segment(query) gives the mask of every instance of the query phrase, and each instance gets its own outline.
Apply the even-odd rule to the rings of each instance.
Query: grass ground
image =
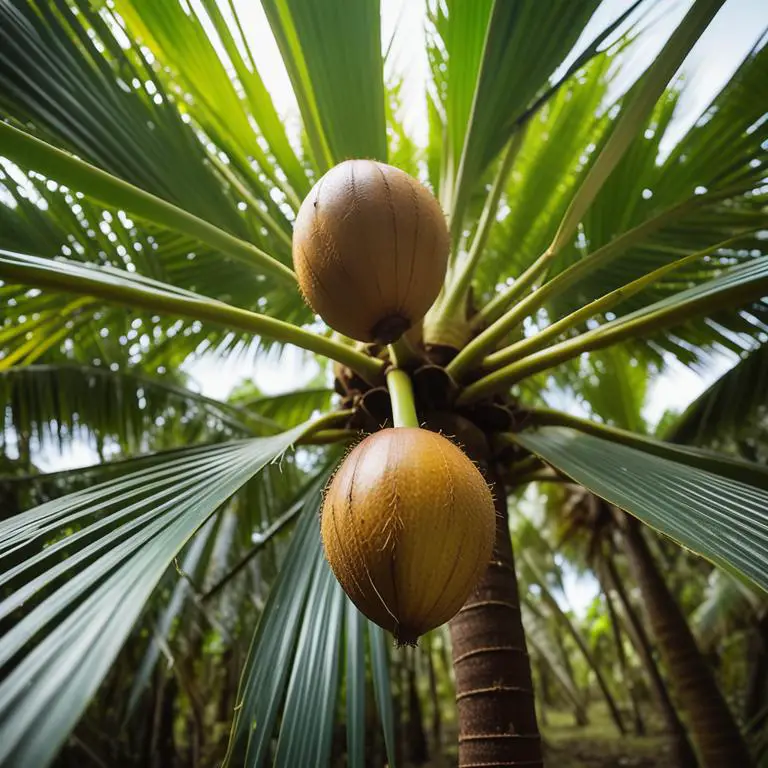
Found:
[[[648,734],[641,737],[634,735],[621,736],[614,724],[604,704],[595,702],[588,710],[589,724],[582,726],[576,726],[572,713],[548,710],[545,725],[540,722],[544,745],[545,768],[677,768],[670,755],[668,739],[662,732],[660,723],[650,704],[645,705],[642,712]],[[431,759],[423,768],[454,768],[457,762],[455,743],[454,723],[445,723],[444,744],[449,745],[440,756],[436,756],[433,749]],[[629,715],[625,713],[627,725],[631,725]]]
[[[572,714],[553,711],[547,712],[547,724],[541,728],[545,744],[545,768],[607,768],[611,767],[632,768],[674,768],[667,739],[660,731],[659,724],[647,707],[644,713],[648,734],[642,737],[633,735],[621,736],[604,706],[596,704],[589,708],[589,723],[584,726],[576,726]]]

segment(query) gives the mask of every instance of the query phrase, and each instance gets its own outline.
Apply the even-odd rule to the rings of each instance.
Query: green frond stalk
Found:
[[[24,168],[30,168],[97,200],[105,205],[124,210],[138,217],[193,237],[231,257],[237,259],[295,286],[296,278],[292,270],[254,245],[237,238],[184,210],[65,152],[6,123],[0,122],[0,153]]]
[[[270,232],[284,244],[290,253],[292,246],[292,239],[290,235],[263,207],[247,186],[240,181],[227,164],[223,162],[213,153],[209,153],[209,160],[227,183],[231,185],[249,206],[249,210],[253,212]]]
[[[395,427],[416,427],[420,426],[414,403],[414,396],[412,384],[410,378],[406,372],[397,368],[393,368],[387,374],[387,385],[391,400],[393,415],[393,422]]]
[[[355,435],[354,431],[343,428],[350,417],[354,414],[354,410],[340,410],[331,412],[319,417],[308,427],[297,441],[297,444],[324,444],[335,442],[340,438],[345,439]]]
[[[627,430],[575,416],[555,409],[537,408],[529,411],[530,425],[534,430],[540,427],[565,427],[595,437],[600,438],[662,458],[669,459],[703,470],[725,475],[761,488],[768,488],[768,470],[762,466],[713,452],[668,443]],[[498,445],[512,445],[521,443],[516,433],[505,433],[497,437]]]
[[[384,363],[324,336],[308,331],[286,322],[189,293],[162,291],[153,286],[149,288],[123,280],[101,278],[97,270],[62,271],[60,262],[21,256],[0,251],[0,277],[8,281],[36,287],[51,289],[98,298],[134,309],[139,308],[155,312],[211,322],[227,328],[237,329],[296,346],[321,355],[347,366],[370,382],[376,382],[383,372]]]
[[[726,274],[721,277],[618,319],[572,339],[561,342],[502,368],[474,382],[463,391],[458,400],[460,404],[469,403],[505,389],[527,377],[558,365],[583,353],[601,349],[628,339],[641,337],[658,330],[675,326],[704,312],[711,313],[718,310],[742,305],[763,296],[768,285],[768,264],[762,259]]]
[[[668,224],[678,219],[703,202],[699,198],[692,198],[646,221],[618,237],[574,264],[538,289],[513,307],[470,342],[450,364],[448,370],[454,378],[461,379],[471,367],[485,354],[489,353],[513,330],[527,317],[532,316],[547,300],[559,295],[586,276],[605,266]],[[492,315],[499,305],[498,298],[505,304],[510,293],[505,293],[489,304],[477,317],[476,321]]]
[[[608,438],[615,442],[632,447],[637,447],[647,450],[648,446],[656,444],[657,441],[629,431],[573,415],[556,409],[546,408],[537,408],[530,411],[530,422],[534,427],[553,426],[570,427],[594,436]],[[510,434],[505,434],[498,437],[501,444],[515,444],[514,436]]]
[[[527,485],[534,482],[541,483],[566,484],[572,482],[568,478],[558,474],[549,469],[540,469],[514,477],[512,481],[512,487],[516,488]]]
[[[496,305],[508,306],[522,297],[544,276],[555,258],[574,235],[578,225],[608,178],[619,162],[653,109],[669,81],[722,5],[725,0],[698,0],[694,5],[666,43],[662,51],[636,86],[600,154],[571,201],[551,244],[533,264],[521,274],[510,289],[497,301]],[[465,349],[465,358],[460,362],[454,361],[459,371],[471,354]],[[479,355],[479,343],[472,352],[476,360]],[[514,309],[513,323],[522,320]],[[501,337],[507,332],[502,330],[506,325],[496,331]]]
[[[476,229],[470,249],[465,259],[456,265],[448,279],[448,286],[445,297],[440,302],[435,322],[439,323],[441,319],[449,319],[463,311],[466,304],[467,297],[475,270],[481,258],[498,211],[498,206],[508,178],[525,136],[524,125],[513,134],[503,155]],[[456,276],[451,275],[455,270]]]
[[[348,443],[355,440],[360,437],[360,432],[356,430],[346,429],[323,429],[310,437],[301,439],[297,441],[297,445],[330,445]]]
[[[742,232],[735,236],[664,266],[628,284],[606,294],[548,326],[535,335],[522,340],[486,357],[483,361],[482,368],[486,371],[492,371],[516,361],[546,345],[549,341],[580,325],[589,319],[605,313],[632,296],[653,285],[666,276],[683,267],[695,263],[706,256],[735,243],[760,228],[753,228]]]

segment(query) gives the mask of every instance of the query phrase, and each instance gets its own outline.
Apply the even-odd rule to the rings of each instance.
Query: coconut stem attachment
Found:
[[[413,388],[410,378],[404,370],[397,368],[393,368],[388,371],[386,378],[392,406],[394,427],[413,427],[417,428],[420,426],[415,407]]]
[[[411,321],[400,315],[397,314],[388,316],[376,323],[371,332],[374,341],[384,344],[388,344],[397,341],[411,326]]]
[[[418,647],[418,634],[413,633],[398,626],[393,633],[395,641],[395,647],[399,649],[410,647]]]

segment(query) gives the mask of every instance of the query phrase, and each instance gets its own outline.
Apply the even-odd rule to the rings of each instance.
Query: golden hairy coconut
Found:
[[[327,489],[322,511],[321,530],[326,555],[333,571],[350,599],[370,619],[393,634],[400,643],[413,643],[422,634],[448,621],[457,613],[486,570],[495,539],[495,512],[491,491],[477,468],[458,447],[441,435],[418,428],[394,428],[372,434],[355,447],[342,464]]]
[[[370,160],[348,160],[329,170],[314,186],[300,207],[294,227],[292,252],[294,265],[305,299],[330,327],[351,338],[366,342],[392,343],[421,319],[437,297],[445,277],[449,246],[449,236],[443,214],[434,196],[415,179],[397,168]]]

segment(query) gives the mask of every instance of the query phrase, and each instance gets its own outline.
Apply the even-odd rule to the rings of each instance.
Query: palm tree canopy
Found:
[[[403,79],[393,67],[379,0],[261,0],[265,34],[279,52],[297,111],[287,116],[276,103],[242,3],[219,0],[0,0],[0,393],[2,450],[24,462],[13,487],[46,487],[46,502],[0,519],[1,615],[9,629],[0,640],[0,764],[44,766],[52,762],[131,638],[141,650],[136,680],[116,708],[131,718],[170,635],[191,616],[184,606],[220,604],[214,623],[228,649],[246,659],[225,760],[232,765],[260,765],[273,750],[279,765],[323,765],[329,761],[339,690],[345,691],[349,764],[363,764],[368,668],[390,760],[396,750],[385,635],[350,604],[325,562],[315,520],[323,487],[355,430],[376,418],[389,353],[335,335],[304,303],[291,264],[292,225],[301,202],[321,174],[345,158],[375,158],[407,170],[433,189],[447,218],[452,245],[444,289],[425,319],[415,388],[437,369],[451,410],[482,425],[506,471],[525,460],[574,481],[751,585],[768,591],[768,473],[754,456],[724,456],[689,444],[718,434],[727,446],[743,437],[746,421],[765,423],[768,327],[768,178],[768,53],[764,31],[691,127],[677,130],[686,86],[677,73],[697,42],[731,5],[720,0],[694,0],[676,20],[656,55],[639,68],[634,56],[664,14],[654,0],[638,0],[611,17],[602,2],[511,3],[498,0],[429,0],[422,35],[426,65],[424,141],[406,124]],[[274,397],[247,382],[226,401],[203,396],[183,371],[194,359],[278,361],[290,344],[320,371],[316,379]],[[702,371],[720,353],[730,367],[674,425],[652,438],[640,411],[649,387],[674,360]],[[33,458],[47,446],[85,442],[115,461],[85,471],[74,494],[36,475]],[[532,642],[558,666],[539,619]],[[579,699],[573,678],[557,666],[567,696]],[[550,406],[575,401],[584,419]],[[226,573],[249,578],[247,590]]]

